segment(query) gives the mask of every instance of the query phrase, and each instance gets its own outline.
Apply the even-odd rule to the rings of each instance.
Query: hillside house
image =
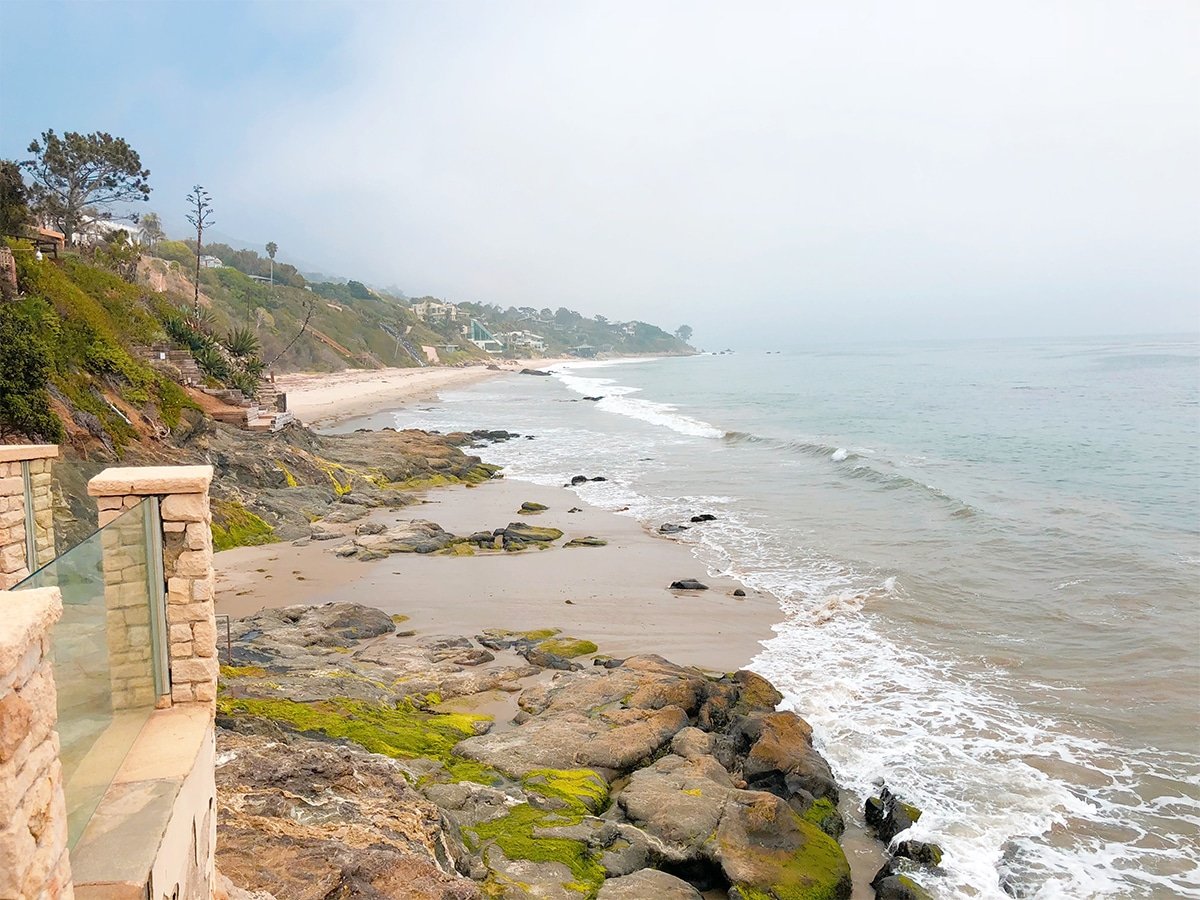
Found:
[[[422,301],[412,304],[410,308],[414,314],[426,321],[437,319],[453,322],[459,319],[461,312],[454,304],[432,300],[428,301]]]
[[[500,335],[509,350],[523,350],[543,352],[547,349],[545,339],[541,336],[529,331],[513,331]]]

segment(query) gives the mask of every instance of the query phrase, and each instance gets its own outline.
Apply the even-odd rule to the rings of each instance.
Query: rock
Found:
[[[709,590],[708,586],[694,579],[684,579],[673,582],[670,586],[669,590]]]
[[[742,765],[743,776],[751,789],[768,791],[786,800],[800,794],[812,799],[827,798],[835,805],[839,799],[838,788],[827,762],[812,746],[812,731],[808,723],[791,712],[774,712],[744,717],[737,722],[736,737],[750,746]]]
[[[702,895],[691,885],[676,877],[655,869],[643,869],[629,875],[605,881],[597,895],[597,900],[667,900],[702,900]]]
[[[580,547],[601,547],[607,545],[608,541],[592,536],[587,536],[579,538],[575,538],[562,545],[569,548]]]
[[[570,486],[577,486],[586,482],[589,481],[588,477],[583,475],[576,475],[571,478],[570,482]]]
[[[906,840],[898,843],[894,851],[894,856],[900,858],[907,858],[920,865],[934,868],[940,866],[943,854],[942,849],[937,844],[911,840]]]
[[[574,671],[582,669],[581,665],[554,653],[534,647],[530,647],[523,654],[526,660],[532,665],[545,669],[552,669],[566,671]]]
[[[600,862],[604,869],[607,877],[614,878],[625,876],[644,868],[649,864],[650,854],[650,841],[646,834],[634,826],[626,823],[610,825],[612,832],[603,834],[605,841],[598,846],[601,851]]]
[[[746,590],[738,588],[733,591],[733,596],[736,597],[741,598],[746,596]]]
[[[577,507],[573,507],[568,510],[568,513],[572,514],[582,512],[582,509]]]
[[[413,520],[407,523],[400,523],[378,533],[356,536],[354,543],[361,549],[382,554],[401,553],[429,553],[444,549],[454,540],[454,536],[435,523],[421,520]]]
[[[543,376],[549,376],[552,374],[547,371],[528,368],[524,368],[520,370],[520,374],[526,375]]]
[[[881,841],[888,844],[899,834],[913,825],[921,817],[921,812],[918,808],[899,799],[885,786],[882,790],[880,796],[871,798],[866,801],[864,812],[867,825],[873,829]]]
[[[563,532],[556,528],[532,526],[522,522],[513,522],[503,529],[500,535],[506,548],[512,545],[522,545],[540,543],[550,543],[557,540],[563,536]]]
[[[353,522],[363,518],[369,513],[367,507],[355,505],[341,504],[339,506],[323,517],[322,522],[332,524],[345,524]]]
[[[712,756],[727,770],[731,770],[735,767],[737,759],[732,740],[725,735],[709,733],[693,727],[682,729],[672,740],[671,747],[672,753],[686,759],[692,759],[702,756]]]
[[[381,534],[385,529],[384,523],[375,521],[362,523],[356,526],[355,531],[355,535],[372,535]]]
[[[615,797],[618,807],[628,821],[636,825],[658,842],[658,850],[666,860],[676,863],[693,862],[711,858],[713,854],[712,842],[729,798],[736,792],[728,774],[711,756],[687,760],[672,755],[664,757],[648,767],[634,772],[627,786]]]
[[[693,523],[700,523],[714,521],[718,518],[714,514],[701,514],[691,517],[690,521]]]
[[[477,885],[454,874],[455,865],[469,856],[451,827],[445,827],[440,810],[410,787],[398,762],[358,748],[276,735],[269,738],[217,729],[218,825],[217,866],[233,882],[248,891],[267,891],[279,897],[313,900],[328,897],[400,897],[436,900],[479,898]]]
[[[598,396],[585,396],[580,399],[587,401],[597,402],[604,399],[603,394]]]
[[[670,523],[663,523],[658,530],[660,534],[675,534],[684,532],[690,529],[688,526],[681,525]]]
[[[343,533],[336,531],[330,531],[325,529],[318,525],[314,525],[310,534],[311,539],[317,541],[323,541],[341,539],[345,537]]]
[[[455,752],[469,759],[485,763],[514,777],[522,777],[538,769],[590,768],[608,776],[634,769],[668,743],[675,733],[687,724],[687,716],[678,707],[655,711],[625,711],[634,715],[619,722],[602,717],[592,718],[577,712],[564,713],[548,717],[536,716],[519,728],[466,739],[455,746]]]
[[[479,440],[495,442],[502,442],[521,437],[520,433],[512,433],[505,430],[493,430],[477,429],[470,433],[472,437]]]
[[[722,815],[716,836],[716,855],[727,878],[743,896],[776,896],[850,898],[852,889],[850,866],[842,850],[835,840],[801,818],[782,800],[772,794],[750,791],[738,791]]]
[[[547,510],[549,507],[543,504],[531,501],[522,502],[519,512],[524,513],[538,513]]]
[[[870,885],[875,889],[876,900],[932,900],[932,895],[917,882],[907,875],[899,874],[890,874],[883,877],[877,875]]]
[[[609,479],[603,476],[595,476],[589,479],[589,480],[593,482],[605,482]]]
[[[353,556],[357,554],[360,549],[352,543],[348,543],[336,547],[333,552],[335,556],[344,558]]]

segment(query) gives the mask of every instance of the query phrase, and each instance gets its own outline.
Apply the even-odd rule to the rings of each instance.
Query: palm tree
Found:
[[[273,262],[277,252],[278,248],[277,244],[274,242],[268,242],[265,248],[271,261],[270,276],[270,283],[273,287]]]

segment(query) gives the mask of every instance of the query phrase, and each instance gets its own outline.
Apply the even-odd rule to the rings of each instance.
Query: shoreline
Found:
[[[743,599],[731,595],[743,585],[729,577],[709,576],[687,545],[650,533],[633,518],[586,504],[569,489],[501,479],[474,488],[448,487],[427,490],[418,504],[398,510],[376,510],[365,520],[391,524],[415,519],[432,521],[457,534],[497,528],[517,520],[562,529],[566,536],[550,549],[465,557],[403,553],[372,562],[334,557],[333,550],[342,540],[267,544],[224,551],[216,555],[218,613],[238,618],[262,609],[346,599],[360,600],[391,614],[409,615],[408,626],[423,634],[453,633],[474,634],[486,628],[525,630],[551,627],[598,644],[602,653],[618,656],[655,652],[675,662],[716,671],[732,671],[749,664],[781,615],[775,597],[748,589]],[[710,587],[708,591],[670,591],[672,581],[695,577]],[[564,541],[590,535],[609,541],[606,547],[565,548]],[[529,516],[517,512],[525,500],[546,504],[549,510]],[[354,524],[341,529],[353,535]]]

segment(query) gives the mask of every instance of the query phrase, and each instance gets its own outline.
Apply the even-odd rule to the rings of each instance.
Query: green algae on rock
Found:
[[[570,659],[595,653],[598,649],[597,645],[590,641],[567,637],[544,640],[537,644],[537,649],[546,653],[550,653],[565,659]]]
[[[246,508],[239,500],[217,500],[212,503],[213,520],[211,527],[214,551],[220,551],[242,546],[254,546],[271,543],[278,540],[274,530],[270,524]]]

